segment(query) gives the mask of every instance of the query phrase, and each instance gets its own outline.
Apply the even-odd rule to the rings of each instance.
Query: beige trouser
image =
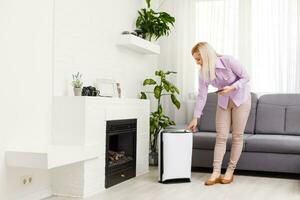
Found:
[[[214,151],[214,156],[213,167],[215,172],[220,172],[221,170],[222,162],[224,155],[226,151],[226,143],[230,130],[230,126],[232,126],[232,144],[231,149],[230,160],[228,163],[228,170],[234,170],[240,157],[242,151],[243,145],[243,136],[245,128],[247,122],[251,107],[251,97],[249,96],[248,100],[242,104],[238,108],[230,98],[228,104],[227,109],[224,109],[217,105],[216,118],[216,131],[217,133],[215,146]]]

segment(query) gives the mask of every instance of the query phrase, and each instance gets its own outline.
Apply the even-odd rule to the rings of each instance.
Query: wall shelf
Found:
[[[119,46],[122,46],[127,48],[138,52],[144,54],[160,54],[160,46],[151,42],[136,36],[131,34],[127,34],[123,35],[120,35],[120,37],[118,43]]]
[[[23,147],[10,149],[6,150],[6,162],[8,166],[15,167],[37,168],[40,169],[50,169],[74,163],[91,159],[99,157],[99,145],[78,145],[74,146],[70,145],[65,146],[55,145],[47,145],[49,146],[37,147]]]

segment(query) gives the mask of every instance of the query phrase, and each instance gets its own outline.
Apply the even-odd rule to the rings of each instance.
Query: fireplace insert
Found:
[[[111,120],[106,122],[106,155],[105,178],[105,188],[107,188],[129,179],[136,176],[136,151],[137,119],[125,119],[123,120]]]

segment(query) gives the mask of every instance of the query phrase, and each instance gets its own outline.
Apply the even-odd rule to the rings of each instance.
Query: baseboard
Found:
[[[62,197],[70,198],[78,200],[82,200],[85,199],[81,196],[78,196],[65,194],[53,193],[53,196]]]
[[[47,188],[42,189],[38,191],[34,192],[19,198],[15,198],[13,199],[20,200],[41,200],[52,196],[52,191],[51,187],[47,187]]]

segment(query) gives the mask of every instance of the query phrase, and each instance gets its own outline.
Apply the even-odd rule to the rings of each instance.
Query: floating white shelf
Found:
[[[71,146],[47,145],[49,146],[37,147],[27,147],[8,149],[6,152],[6,162],[8,166],[17,167],[35,168],[42,169],[50,169],[74,163],[91,159],[99,157],[99,153],[100,145],[88,145],[90,146],[85,145]]]
[[[126,35],[121,35],[118,42],[118,45],[122,46],[144,54],[160,54],[160,46],[151,42],[136,36],[131,34],[124,34]]]

